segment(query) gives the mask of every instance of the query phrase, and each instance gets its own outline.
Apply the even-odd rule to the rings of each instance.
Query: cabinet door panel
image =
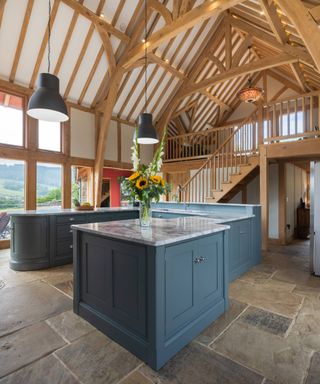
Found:
[[[83,238],[81,254],[82,269],[83,273],[81,277],[81,300],[93,307],[104,314],[118,320],[122,324],[143,335],[146,335],[146,312],[145,308],[146,296],[146,266],[145,247],[112,241],[108,241],[95,236],[85,234]]]
[[[196,295],[194,279],[195,279],[195,270],[196,264],[194,263],[195,255],[195,242],[189,242],[189,243],[169,247],[166,249],[165,262],[165,277],[166,323],[166,335],[169,335],[181,326],[186,321],[187,321],[195,310],[196,300]]]
[[[250,264],[251,260],[251,251],[250,244],[251,246],[250,226],[250,222],[249,220],[245,220],[240,222],[240,235],[239,233],[240,241],[240,248],[239,263],[243,265],[247,265]]]
[[[199,308],[201,309],[205,307],[223,296],[223,259],[222,238],[221,234],[205,239],[199,241],[198,254],[201,261],[198,265],[198,294]]]

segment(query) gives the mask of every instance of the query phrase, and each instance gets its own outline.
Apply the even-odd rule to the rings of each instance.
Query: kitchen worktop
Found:
[[[130,220],[96,223],[92,223],[72,226],[73,229],[81,229],[82,231],[97,234],[103,236],[155,246],[169,244],[218,232],[229,229],[229,226],[225,225],[217,224],[215,220],[208,218],[193,216],[185,217],[166,219],[152,218],[152,223],[150,227],[144,228],[139,225],[139,220]]]

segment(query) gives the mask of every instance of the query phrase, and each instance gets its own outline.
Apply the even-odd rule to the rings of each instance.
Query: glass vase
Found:
[[[140,201],[140,209],[139,213],[140,225],[142,227],[150,227],[151,225],[152,212],[151,209],[151,203],[149,202],[144,202]]]

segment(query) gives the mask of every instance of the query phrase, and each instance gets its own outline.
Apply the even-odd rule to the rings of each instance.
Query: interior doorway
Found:
[[[111,180],[107,178],[104,178],[103,181],[102,185],[101,200],[101,207],[110,207],[110,203],[111,195],[110,197],[111,191]]]

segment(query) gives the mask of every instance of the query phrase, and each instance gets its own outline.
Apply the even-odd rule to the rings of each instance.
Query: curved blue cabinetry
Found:
[[[10,264],[11,269],[19,271],[37,270],[62,265],[72,262],[73,241],[71,225],[76,224],[130,219],[138,217],[138,210],[120,210],[112,210],[108,212],[104,211],[82,212],[66,211],[46,213],[39,212],[29,213],[19,213],[11,215],[11,224],[12,228]]]

